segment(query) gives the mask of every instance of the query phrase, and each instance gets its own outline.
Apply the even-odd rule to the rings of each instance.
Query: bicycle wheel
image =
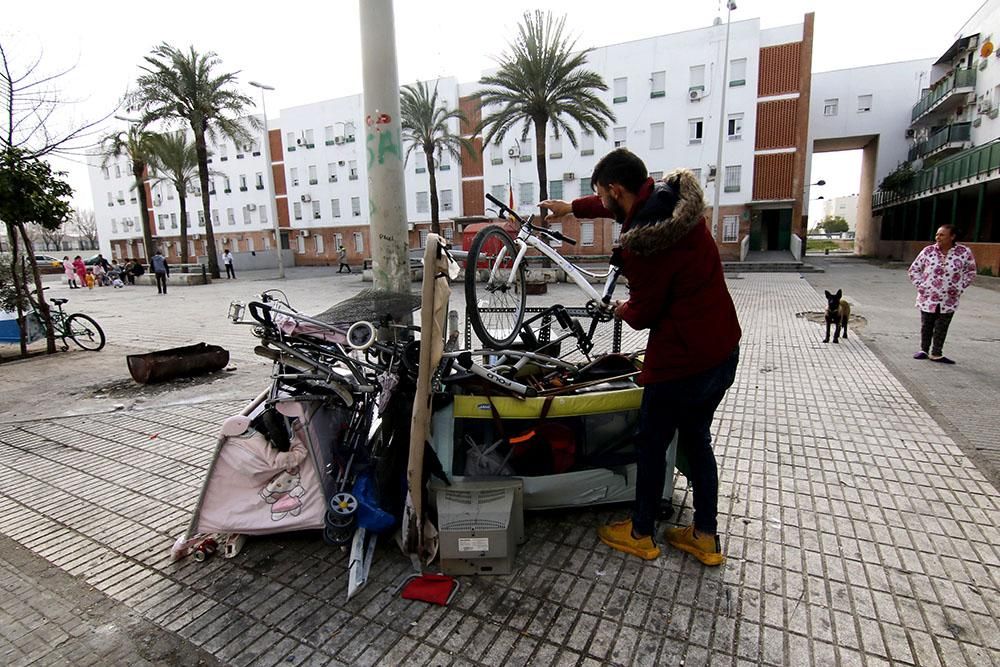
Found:
[[[518,336],[525,312],[526,292],[526,271],[523,263],[519,265],[513,280],[509,280],[514,259],[516,255],[516,247],[510,235],[499,226],[493,225],[485,228],[478,233],[471,244],[466,264],[465,283],[467,315],[478,338],[486,348],[497,349],[510,345]],[[487,278],[480,282],[478,274],[487,274]],[[497,260],[503,250],[504,256],[498,265]]]
[[[84,350],[93,351],[100,351],[104,346],[106,341],[104,332],[94,319],[88,316],[80,313],[69,315],[66,321],[64,330],[65,334]]]

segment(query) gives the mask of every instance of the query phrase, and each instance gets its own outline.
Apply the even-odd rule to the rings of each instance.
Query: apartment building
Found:
[[[801,24],[762,29],[758,18],[731,23],[726,63],[726,25],[720,22],[704,28],[601,47],[589,54],[587,67],[599,73],[610,86],[604,97],[617,118],[605,138],[580,132],[575,148],[565,136],[549,135],[546,146],[549,196],[570,199],[590,192],[590,173],[599,158],[614,147],[625,146],[643,158],[654,178],[680,167],[692,169],[705,186],[706,204],[711,205],[717,184],[721,187],[719,227],[713,231],[724,259],[739,259],[752,250],[797,250],[805,236],[804,193],[807,162],[813,14],[806,14]],[[269,120],[272,164],[268,166],[256,140],[242,147],[226,142],[211,146],[213,177],[211,216],[218,247],[240,252],[270,251],[275,244],[264,175],[271,167],[282,246],[291,249],[298,265],[335,263],[337,246],[345,245],[353,262],[369,256],[370,248],[366,169],[361,94],[280,110],[278,117]],[[448,106],[460,105],[471,121],[452,130],[473,140],[479,154],[456,163],[447,155],[435,166],[444,235],[459,243],[464,225],[492,218],[483,196],[489,192],[506,202],[511,191],[518,211],[531,213],[539,197],[533,136],[508,135],[499,145],[484,146],[474,131],[483,113],[474,95],[479,83],[443,78],[435,83]],[[130,170],[123,159],[103,170],[95,160],[90,172],[103,251],[112,256],[142,256],[138,210]],[[420,151],[411,152],[404,170],[411,247],[422,245],[430,223],[427,165]],[[164,186],[147,186],[151,204],[148,212],[158,244],[176,258],[180,251],[177,195]],[[564,232],[579,239],[574,255],[608,255],[618,230],[611,220],[566,221]],[[189,253],[195,257],[207,253],[199,196],[192,190],[186,199],[190,222]],[[724,160],[715,165],[721,125]]]

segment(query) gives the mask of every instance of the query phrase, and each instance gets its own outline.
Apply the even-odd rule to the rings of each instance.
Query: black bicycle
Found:
[[[89,351],[99,351],[105,346],[106,338],[102,329],[96,321],[88,315],[81,313],[66,314],[63,310],[63,304],[67,303],[69,299],[61,298],[54,298],[49,301],[56,308],[49,310],[56,335],[62,339],[64,351],[69,348],[67,339],[71,340],[82,349]],[[38,316],[38,321],[44,326],[43,320]]]

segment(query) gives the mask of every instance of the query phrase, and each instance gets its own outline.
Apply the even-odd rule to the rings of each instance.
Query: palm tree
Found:
[[[220,277],[213,227],[211,223],[207,137],[214,141],[220,138],[229,138],[238,143],[249,143],[251,136],[246,126],[254,130],[259,129],[260,123],[254,116],[247,116],[247,108],[253,105],[253,100],[235,89],[238,71],[215,75],[212,70],[222,63],[216,52],[198,53],[192,46],[185,52],[162,42],[145,59],[147,65],[140,67],[144,73],[137,79],[138,89],[130,98],[130,108],[141,111],[145,122],[160,121],[187,123],[193,131],[197,160],[203,214],[205,218],[209,268],[214,279]]]
[[[598,73],[584,69],[590,49],[574,53],[576,40],[564,34],[566,16],[556,20],[551,13],[525,12],[517,37],[509,46],[510,51],[499,58],[499,69],[495,74],[482,77],[479,83],[486,87],[478,91],[483,108],[494,107],[483,120],[481,128],[489,128],[484,138],[484,145],[499,144],[514,126],[521,122],[521,140],[525,140],[533,124],[535,134],[536,162],[541,201],[547,199],[546,128],[551,121],[557,138],[564,132],[575,149],[578,145],[574,127],[565,121],[571,118],[583,131],[594,133],[603,139],[607,137],[606,128],[616,117],[596,92],[607,91],[607,85]]]
[[[123,156],[129,159],[134,179],[133,187],[138,193],[139,211],[146,261],[150,260],[154,254],[151,228],[148,209],[149,209],[144,180],[152,152],[151,143],[155,135],[138,124],[132,124],[128,130],[106,135],[101,141],[101,148],[103,155],[102,166],[107,167],[110,162]]]
[[[403,138],[410,143],[405,155],[407,159],[412,152],[419,148],[426,156],[429,183],[432,232],[440,235],[439,204],[436,186],[435,155],[439,156],[446,151],[459,162],[461,158],[461,150],[464,149],[470,156],[474,156],[474,145],[467,139],[451,133],[450,125],[451,121],[468,122],[465,115],[459,108],[449,109],[442,99],[439,104],[437,83],[431,93],[426,82],[419,82],[415,85],[406,85],[401,90],[401,125]]]
[[[151,144],[152,151],[149,162],[153,172],[150,180],[152,184],[164,184],[174,187],[178,196],[180,209],[181,263],[188,263],[188,223],[186,199],[188,189],[196,180],[198,165],[195,144],[188,140],[186,132],[180,131],[154,135]]]

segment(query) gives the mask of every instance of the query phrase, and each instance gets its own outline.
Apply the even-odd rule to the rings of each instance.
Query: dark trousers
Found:
[[[738,346],[722,364],[694,376],[645,386],[640,411],[639,432],[637,436],[638,462],[636,499],[632,516],[634,533],[638,535],[653,535],[666,475],[666,452],[674,433],[678,432],[678,446],[687,458],[693,491],[694,525],[699,532],[715,533],[717,529],[718,474],[710,430],[715,411],[734,380],[739,358]]]
[[[155,272],[155,276],[158,292],[158,293],[167,294],[167,274],[164,272]]]
[[[935,357],[941,356],[943,347],[954,312],[942,313],[938,304],[934,312],[927,312],[921,311],[921,350]]]
[[[352,273],[351,267],[346,263],[342,262],[341,261],[338,269],[338,273],[342,272],[344,268],[346,268],[348,273]]]
[[[232,264],[225,264],[227,278],[232,279],[236,277],[234,269]]]

